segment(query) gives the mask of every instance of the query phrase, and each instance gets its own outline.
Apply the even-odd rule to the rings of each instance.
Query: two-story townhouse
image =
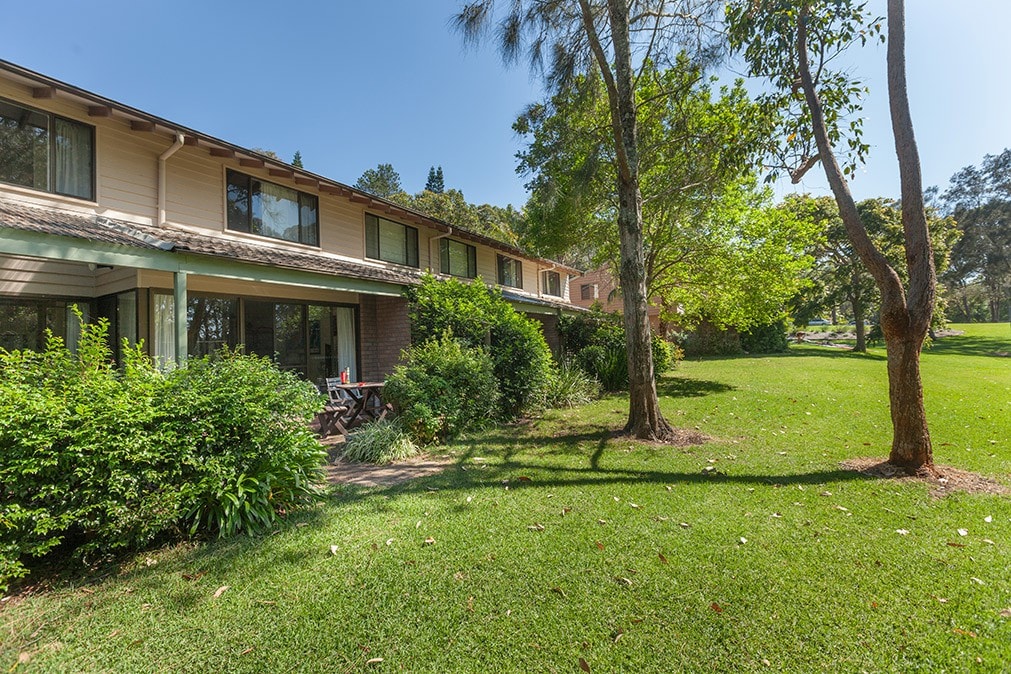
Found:
[[[579,271],[452,225],[317,175],[7,62],[0,61],[0,348],[39,348],[46,328],[74,343],[76,322],[70,307],[109,320],[115,342],[142,340],[150,353],[166,363],[227,345],[243,344],[248,351],[276,356],[280,364],[316,381],[349,367],[354,379],[377,379],[388,373],[409,341],[409,322],[403,288],[417,283],[423,271],[496,283],[514,306],[541,321],[549,342],[557,347],[557,319],[562,311],[579,310],[568,301],[569,278]]]

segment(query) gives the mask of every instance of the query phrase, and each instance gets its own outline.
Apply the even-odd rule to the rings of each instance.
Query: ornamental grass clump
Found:
[[[347,460],[385,465],[412,457],[420,453],[420,448],[405,429],[399,419],[381,419],[362,426],[349,436],[344,447],[343,455]]]

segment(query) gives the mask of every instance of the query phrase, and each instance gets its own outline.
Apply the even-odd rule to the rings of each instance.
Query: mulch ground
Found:
[[[445,456],[420,456],[389,465],[379,465],[346,461],[342,458],[338,458],[326,466],[327,480],[333,484],[342,485],[348,484],[367,487],[388,487],[398,485],[411,480],[441,472],[453,463],[453,457]]]
[[[983,494],[1002,495],[1011,493],[1011,489],[996,480],[971,472],[947,466],[934,465],[936,475],[924,470],[914,475],[906,474],[904,469],[895,466],[877,457],[866,457],[847,460],[841,463],[843,467],[871,477],[906,482],[919,482],[931,486],[931,496],[942,497],[954,491],[960,491],[973,494]]]

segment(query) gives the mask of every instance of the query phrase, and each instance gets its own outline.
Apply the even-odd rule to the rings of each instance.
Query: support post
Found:
[[[187,310],[188,301],[187,294],[187,271],[177,271],[173,273],[174,279],[174,325],[175,329],[174,340],[176,362],[179,367],[185,366],[188,357]]]

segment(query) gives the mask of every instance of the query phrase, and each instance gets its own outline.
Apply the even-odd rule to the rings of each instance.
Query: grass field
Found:
[[[774,671],[805,672],[998,672],[1011,670],[1011,497],[957,493],[936,499],[923,484],[870,479],[839,467],[847,457],[886,457],[890,439],[883,351],[860,355],[818,347],[800,347],[783,356],[689,361],[659,383],[665,415],[676,425],[702,430],[714,440],[689,449],[644,445],[610,436],[624,422],[627,401],[619,396],[532,422],[470,436],[446,448],[455,464],[441,475],[387,490],[342,489],[324,507],[292,517],[292,525],[269,536],[149,551],[106,578],[63,582],[47,593],[8,600],[0,611],[0,668],[12,671],[266,671],[581,672],[699,672]],[[1011,356],[1011,327],[1005,325],[961,326],[967,334],[938,341],[922,358],[936,462],[982,473],[1011,486]]]

